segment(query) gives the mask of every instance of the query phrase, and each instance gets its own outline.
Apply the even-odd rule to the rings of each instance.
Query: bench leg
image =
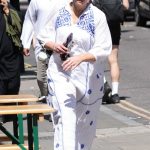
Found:
[[[22,114],[18,114],[18,119],[19,133],[19,139],[20,143],[24,144],[24,136],[23,123],[23,115]]]
[[[14,135],[18,140],[18,128],[17,115],[13,115],[13,131]],[[12,144],[16,144],[14,142],[16,141],[12,141]]]
[[[0,126],[0,130],[6,135],[13,141],[13,143],[17,144],[21,149],[22,150],[26,150],[26,149],[20,142],[17,138],[10,133],[1,125]]]
[[[39,150],[39,145],[38,132],[38,115],[34,114],[33,117],[33,131],[34,145],[34,150]]]
[[[28,140],[29,150],[33,150],[33,132],[32,119],[32,115],[31,114],[27,114],[27,121],[28,135]]]

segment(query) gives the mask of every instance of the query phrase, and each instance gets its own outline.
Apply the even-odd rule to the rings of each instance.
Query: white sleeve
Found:
[[[94,55],[96,59],[100,59],[100,62],[101,61],[105,60],[110,53],[111,53],[112,47],[112,42],[110,32],[106,19],[105,15],[102,13],[101,12],[100,16],[96,16],[95,18],[100,18],[99,20],[95,26],[95,41],[93,46],[89,52],[90,53]]]
[[[28,7],[27,11],[25,15],[25,18],[23,24],[22,32],[21,37],[22,43],[24,48],[30,48],[32,39],[33,39],[34,31],[34,26],[36,22],[37,17],[36,16],[36,2],[35,0],[31,0],[31,1]]]
[[[55,42],[56,32],[55,28],[56,16],[58,15],[56,15],[52,18],[51,19],[47,24],[45,27],[46,28],[44,28],[40,31],[36,37],[37,39],[40,43],[40,45],[41,43],[43,47],[47,42],[51,41]]]

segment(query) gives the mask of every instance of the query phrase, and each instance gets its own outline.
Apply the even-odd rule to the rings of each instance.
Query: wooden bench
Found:
[[[40,104],[38,105],[13,105],[9,106],[9,105],[4,106],[0,106],[0,115],[17,115],[17,122],[19,126],[19,134],[18,138],[7,131],[3,126],[4,125],[0,125],[0,130],[5,134],[13,141],[12,148],[16,146],[16,145],[19,146],[20,149],[25,150],[27,149],[24,146],[24,137],[23,126],[23,122],[22,115],[25,114],[27,115],[27,120],[28,138],[28,145],[30,150],[37,150],[39,149],[38,132],[38,116],[42,116],[46,113],[51,113],[55,111],[55,110],[46,104]],[[18,102],[20,103],[37,101],[38,99],[38,98],[32,95],[1,95],[0,98],[0,103],[14,103]],[[11,147],[11,145],[10,145],[7,147]],[[7,145],[3,145],[4,147]],[[15,146],[13,145],[16,144]],[[1,146],[0,149],[1,150]]]
[[[50,112],[50,113],[55,111],[54,109],[46,104],[38,104],[34,105],[20,105],[4,106],[0,106],[0,115],[17,114],[41,114]]]
[[[9,105],[10,103],[16,105],[26,105],[30,102],[34,102],[38,101],[38,97],[34,96],[36,95],[26,94],[21,94],[17,95],[0,95],[0,105]],[[13,119],[13,126],[14,130],[13,128],[14,136],[17,137],[18,137],[18,128],[22,128],[22,126],[20,123],[18,127],[18,124],[16,118],[14,121]],[[20,119],[21,117],[21,115],[17,115],[19,116]],[[41,119],[42,120],[44,117]],[[20,129],[19,130],[20,132]]]
[[[39,114],[50,113],[54,112],[55,110],[51,107],[46,104],[41,104],[37,105],[28,105],[6,106],[0,106],[0,115],[17,114],[15,115],[23,114],[27,114],[27,119],[28,137],[28,141],[29,149],[32,150],[34,144],[34,150],[38,150],[39,149],[38,132],[38,116]],[[23,127],[22,129],[21,137],[20,135],[19,140],[8,132],[1,124],[0,126],[0,130],[13,140],[21,149],[25,150],[24,146],[23,148],[24,141],[23,136]],[[18,121],[20,125],[21,123],[22,125],[22,121]]]
[[[18,102],[22,103],[29,102],[34,102],[38,101],[38,97],[34,96],[35,95],[25,94],[21,94],[17,95],[0,95],[0,104],[13,103],[20,103]]]
[[[0,145],[0,150],[20,150],[20,146],[19,148],[17,144],[12,144],[10,145]],[[25,148],[28,149],[28,145],[24,145]]]
[[[0,134],[0,141],[3,142],[9,142],[11,139],[4,134]],[[24,136],[24,140],[27,140],[28,138],[27,134],[25,135]],[[1,142],[0,144],[1,146]]]
[[[13,103],[17,105],[25,105],[29,103],[30,102],[37,102],[39,100],[38,97],[34,96],[36,95],[26,94],[21,94],[17,95],[0,95],[0,105],[12,103],[13,105]],[[40,120],[43,121],[44,119],[44,117],[40,117]]]

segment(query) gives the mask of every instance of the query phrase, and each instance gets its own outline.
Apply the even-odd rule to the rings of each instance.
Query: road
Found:
[[[120,83],[120,95],[122,100],[120,105],[115,105],[115,110],[119,110],[121,114],[130,118],[131,119],[135,120],[140,123],[145,124],[149,124],[150,122],[150,100],[149,102],[150,96],[150,75],[149,77],[150,71],[150,66],[149,68],[150,61],[149,57],[150,51],[149,47],[150,37],[150,28],[148,25],[146,28],[140,27],[135,27],[134,22],[126,22],[122,28],[122,37],[120,49],[119,54],[119,58],[121,74]],[[109,72],[107,72],[107,75],[109,75]]]

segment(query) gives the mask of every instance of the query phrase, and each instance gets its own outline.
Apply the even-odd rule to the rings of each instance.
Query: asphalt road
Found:
[[[122,37],[120,49],[119,54],[119,59],[121,74],[120,83],[120,87],[119,92],[122,100],[120,105],[110,106],[107,107],[111,107],[117,111],[118,111],[123,115],[128,117],[131,119],[135,120],[140,123],[145,124],[149,124],[150,122],[150,100],[149,102],[150,96],[150,74],[150,66],[149,68],[150,60],[149,58],[150,54],[150,26],[145,27],[135,27],[135,23],[133,22],[125,22],[125,23],[122,27]],[[107,72],[108,77],[109,79],[109,72]]]

